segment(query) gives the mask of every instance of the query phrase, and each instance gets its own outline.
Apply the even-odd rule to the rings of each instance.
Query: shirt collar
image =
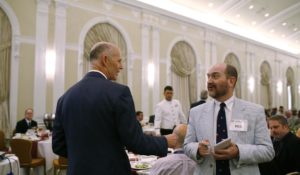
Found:
[[[102,72],[98,70],[93,70],[95,69],[88,71],[90,72],[97,72],[104,76],[106,80],[107,78],[107,76]]]
[[[233,104],[235,97],[233,96],[231,97],[225,101],[223,102],[226,104],[226,108],[231,111],[233,106]],[[214,104],[218,106],[220,106],[221,102],[218,101],[214,99]]]
[[[175,149],[173,153],[174,154],[183,154],[184,152],[185,151],[181,148],[177,149]]]

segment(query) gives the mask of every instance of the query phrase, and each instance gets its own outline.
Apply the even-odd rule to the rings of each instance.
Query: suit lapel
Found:
[[[208,102],[207,103],[207,107],[203,109],[204,117],[202,121],[203,123],[202,127],[203,126],[204,126],[207,134],[207,136],[203,136],[206,138],[204,139],[210,138],[210,143],[215,143],[215,131],[214,116],[214,102],[212,101]],[[212,110],[213,112],[211,112]]]

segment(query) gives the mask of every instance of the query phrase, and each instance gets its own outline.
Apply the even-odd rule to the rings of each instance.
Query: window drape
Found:
[[[10,78],[10,66],[11,50],[11,46],[12,34],[11,25],[7,16],[3,11],[0,7],[0,90],[0,126],[1,130],[3,130],[7,138],[10,134],[11,129],[10,125],[9,108],[9,100]]]
[[[272,96],[270,84],[271,76],[271,70],[269,64],[267,62],[263,62],[260,68],[261,76],[261,85],[263,90],[261,92],[261,96],[263,104],[266,108],[271,108],[272,106]],[[266,104],[263,102],[267,102]]]
[[[174,97],[180,101],[182,105],[183,111],[187,116],[190,106],[191,102],[193,102],[197,100],[196,79],[195,73],[196,63],[196,59],[194,51],[188,43],[184,41],[180,41],[176,43],[172,49],[171,54],[171,63],[172,77],[171,77],[173,89],[174,89]]]
[[[241,85],[240,76],[241,78],[240,64],[236,55],[232,53],[229,53],[225,58],[225,63],[233,66],[237,69],[238,74],[238,78],[235,88],[235,93],[236,97],[241,98]]]
[[[290,66],[287,70],[286,75],[287,82],[287,86],[290,86],[291,88],[291,96],[292,100],[291,98],[292,104],[292,108],[295,108],[295,97],[294,99],[295,95],[295,90],[294,77],[294,73],[291,67]]]

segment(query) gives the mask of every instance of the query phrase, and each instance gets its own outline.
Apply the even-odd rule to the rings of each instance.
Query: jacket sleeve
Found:
[[[164,136],[160,137],[149,136],[144,134],[140,125],[135,115],[135,110],[133,100],[129,88],[125,86],[122,90],[120,97],[117,97],[117,102],[115,105],[114,109],[116,109],[116,118],[118,131],[121,140],[128,150],[132,151],[132,152],[140,154],[149,155],[153,154],[159,156],[165,156],[167,153],[167,149],[168,147],[166,138]]]
[[[265,119],[264,112],[262,107],[258,107],[256,106],[253,111],[249,111],[254,115],[255,119],[254,132],[254,143],[250,144],[237,144],[237,145],[239,149],[239,160],[234,162],[238,167],[241,165],[245,164],[258,163],[271,161],[275,155],[273,147],[267,127],[267,124]]]
[[[55,118],[52,135],[52,146],[53,152],[60,156],[67,157],[67,148],[66,144],[65,133],[63,127],[62,119],[62,115],[61,110],[62,112],[62,99],[59,99],[57,105],[56,111]]]

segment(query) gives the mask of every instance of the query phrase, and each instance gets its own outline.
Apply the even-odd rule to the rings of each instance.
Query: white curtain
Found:
[[[272,107],[272,97],[270,83],[271,74],[271,70],[269,65],[265,60],[260,67],[261,77],[261,99],[262,99],[261,103],[264,107],[268,109]]]
[[[287,81],[287,85],[285,86],[291,86],[291,96],[292,108],[296,108],[295,105],[295,86],[294,77],[294,73],[291,67],[290,66],[287,70],[286,75]]]
[[[115,44],[120,48],[121,52],[121,56],[123,60],[122,62],[123,64],[123,69],[119,74],[117,81],[118,82],[122,84],[127,84],[127,48],[126,43],[122,35],[115,27],[108,23],[99,23],[92,27],[87,34],[84,43],[84,67],[84,72],[87,72],[89,69],[88,59],[90,51],[93,45],[97,43],[102,41],[114,43]]]
[[[10,74],[10,65],[11,49],[11,45],[12,35],[11,26],[8,18],[1,8],[0,9],[0,90],[0,126],[1,130],[3,130],[7,138],[10,134],[10,129],[11,131],[10,125],[9,108],[9,104]]]
[[[180,41],[176,43],[172,49],[171,54],[172,63],[171,67],[172,73],[171,77],[173,89],[174,89],[174,98],[178,99],[181,102],[183,110],[183,111],[187,117],[190,106],[191,102],[193,102],[197,100],[196,79],[195,72],[196,58],[194,53],[193,50],[189,44],[184,41]]]

